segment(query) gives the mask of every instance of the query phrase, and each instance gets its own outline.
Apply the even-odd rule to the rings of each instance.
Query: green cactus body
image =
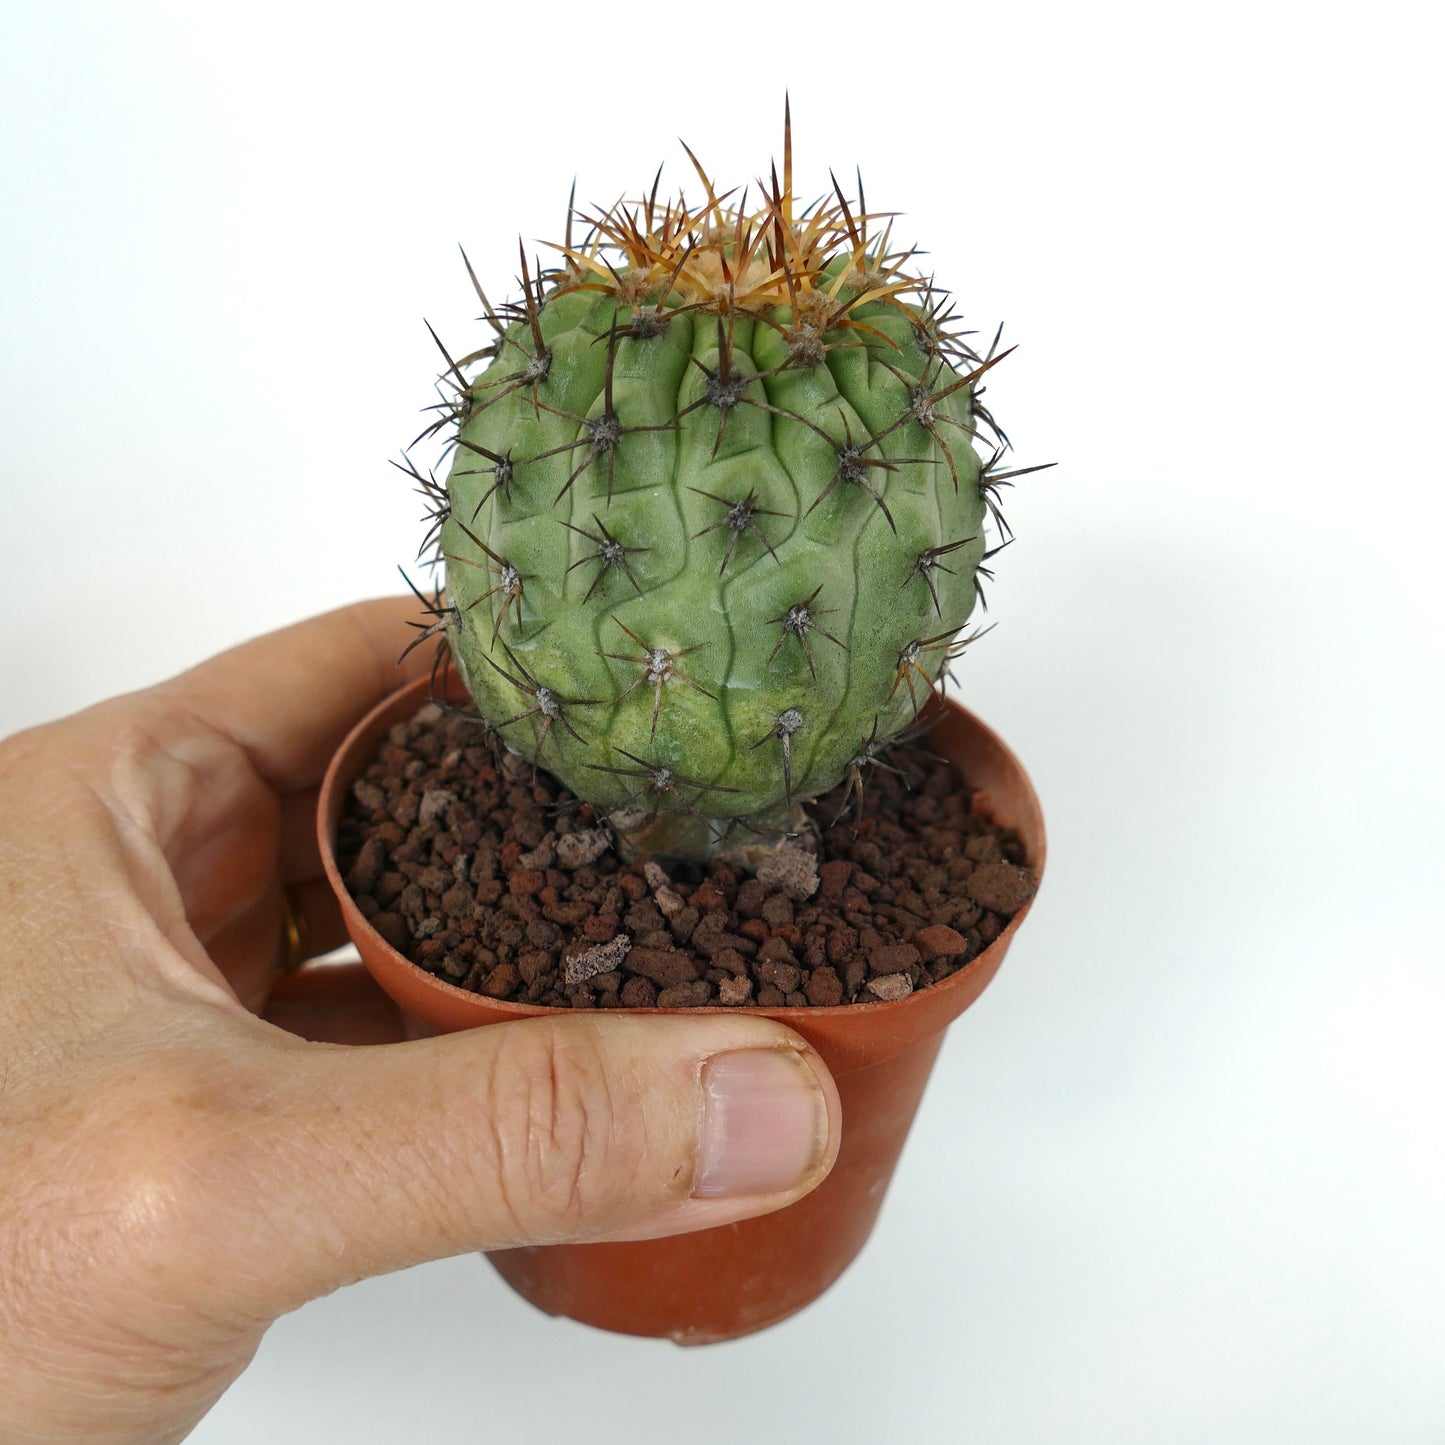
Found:
[[[525,282],[526,300],[493,313],[495,344],[447,369],[458,430],[439,523],[448,601],[442,614],[453,656],[483,715],[509,744],[616,819],[673,820],[662,851],[706,854],[738,819],[752,832],[786,830],[793,804],[833,788],[918,716],[976,603],[986,518],[1007,475],[984,469],[972,441],[991,420],[975,400],[976,380],[989,365],[948,332],[932,288],[866,234],[868,217],[841,200],[794,220],[790,195],[776,187],[762,211],[742,217],[722,206],[614,209],[559,271]]]

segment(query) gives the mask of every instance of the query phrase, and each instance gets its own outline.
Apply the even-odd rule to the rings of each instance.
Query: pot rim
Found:
[[[386,729],[435,696],[429,677],[421,677],[398,688],[367,712],[350,730],[332,756],[321,785],[317,811],[318,839],[324,871],[341,907],[349,933],[355,938],[358,928],[368,935],[374,949],[414,984],[445,999],[482,1008],[495,1017],[520,1019],[551,1017],[571,1011],[552,1006],[489,998],[434,975],[405,957],[374,930],[353,899],[335,858],[335,834],[349,787],[370,758],[370,751],[358,766],[350,766],[364,746],[373,751]],[[1032,898],[1014,915],[990,944],[948,978],[912,992],[904,999],[833,1005],[760,1007],[710,1004],[687,1008],[650,1007],[608,1010],[637,1016],[748,1012],[779,1020],[807,1034],[807,1024],[847,1018],[863,1023],[942,1001],[947,994],[986,984],[1033,904]],[[942,698],[943,711],[936,725],[948,730],[966,729],[996,753],[1003,767],[1016,774],[1027,818],[1003,821],[1023,836],[1029,869],[1040,883],[1047,853],[1041,808],[1031,783],[1016,755],[992,729],[953,699]],[[974,802],[988,806],[988,790],[971,786]]]

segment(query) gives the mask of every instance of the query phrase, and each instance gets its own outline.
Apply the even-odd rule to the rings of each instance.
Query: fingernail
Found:
[[[744,1049],[715,1056],[705,1062],[702,1074],[704,1112],[694,1198],[778,1193],[794,1188],[815,1170],[827,1143],[828,1117],[825,1099],[814,1072],[803,1056],[790,1049]]]

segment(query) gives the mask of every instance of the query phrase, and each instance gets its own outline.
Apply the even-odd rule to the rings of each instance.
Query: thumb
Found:
[[[538,1243],[643,1239],[719,1225],[786,1206],[823,1180],[836,1158],[842,1120],[836,1087],[820,1057],[797,1034],[766,1018],[708,1015],[660,1019],[572,1016],[522,1021],[397,1045],[350,1049],[308,1048],[291,1054],[281,1108],[272,1096],[264,1130],[247,1130],[245,1174],[265,1180],[266,1241],[259,1249],[255,1217],[241,1222],[257,1312],[277,1314],[356,1279],[459,1253]],[[218,1239],[233,1270],[237,1252]]]

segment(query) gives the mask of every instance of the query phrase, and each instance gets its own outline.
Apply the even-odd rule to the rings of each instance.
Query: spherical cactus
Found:
[[[454,426],[446,488],[422,479],[438,501],[433,535],[445,566],[446,605],[436,609],[453,657],[483,716],[509,746],[553,774],[647,850],[700,857],[730,843],[785,834],[797,825],[797,804],[859,775],[881,746],[911,726],[964,639],[990,553],[986,523],[1006,542],[998,490],[1021,472],[999,469],[1007,442],[980,401],[980,378],[1000,358],[971,349],[931,280],[915,273],[863,205],[838,189],[808,209],[793,200],[790,137],[786,132],[782,180],[774,170],[757,208],[733,204],[698,167],[705,200],[621,203],[589,219],[587,236],[558,245],[562,265],[545,272],[522,255],[522,299],[494,309],[477,286],[494,337],[484,351],[447,363],[442,426]]]

